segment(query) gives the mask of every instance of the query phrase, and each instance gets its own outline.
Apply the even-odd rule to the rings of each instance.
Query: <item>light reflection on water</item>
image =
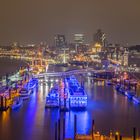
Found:
[[[55,123],[61,116],[65,117],[66,121],[66,137],[73,137],[74,125],[74,115],[77,114],[77,133],[82,134],[88,134],[91,132],[91,128],[92,120],[95,119],[96,130],[100,131],[104,134],[108,134],[110,130],[114,131],[119,130],[124,134],[131,135],[131,128],[134,126],[140,127],[139,123],[140,111],[140,106],[135,105],[134,103],[130,101],[125,97],[115,92],[112,87],[101,84],[101,82],[95,82],[84,79],[85,83],[84,82],[84,87],[89,96],[88,97],[88,105],[87,110],[81,111],[71,111],[64,113],[60,113],[58,109],[45,109],[45,100],[50,88],[54,84],[39,84],[38,92],[36,92],[31,96],[30,100],[24,102],[23,106],[20,109],[1,113],[2,119],[1,118],[2,123],[0,124],[2,132],[0,136],[2,138],[6,135],[9,137],[20,138],[37,140],[38,139],[45,139],[54,138],[54,127]],[[4,127],[5,123],[7,127],[5,131]],[[16,128],[19,131],[18,134],[15,131]]]
[[[111,130],[122,130],[122,133],[129,135],[130,132],[132,127],[136,125],[136,126],[140,127],[137,125],[137,121],[133,118],[137,118],[140,114],[140,108],[137,106],[138,111],[133,108],[136,106],[125,97],[115,92],[111,86],[107,86],[102,82],[91,82],[88,78],[84,85],[85,89],[89,96],[88,107],[86,111],[81,111],[77,112],[73,111],[67,112],[65,113],[66,123],[66,136],[68,137],[72,137],[73,133],[74,123],[74,116],[76,113],[78,120],[77,124],[78,122],[77,128],[78,126],[77,132],[81,134],[89,134],[91,131],[91,125],[92,119],[96,119],[95,120],[97,126],[97,130],[99,130],[106,134],[107,133]],[[47,109],[46,111],[51,115],[50,119],[55,122],[56,122],[60,115],[60,112],[57,110],[51,110]],[[129,125],[131,126],[126,128],[125,124]],[[48,90],[48,85],[46,85],[46,90],[47,88]],[[135,116],[136,112],[138,114]],[[47,90],[45,91],[47,94]],[[122,124],[119,122],[123,122]],[[124,118],[125,122],[123,120]],[[107,132],[105,132],[106,129]],[[132,110],[134,111],[129,111]],[[128,122],[127,120],[128,117]]]
[[[54,138],[54,127],[55,123],[61,116],[65,117],[66,121],[66,137],[73,137],[74,119],[74,115],[77,114],[77,132],[81,134],[89,134],[91,131],[91,125],[93,118],[95,121],[96,130],[104,134],[108,134],[110,130],[115,131],[119,130],[124,135],[132,135],[131,129],[135,126],[140,129],[140,124],[139,120],[140,116],[140,106],[137,105],[130,101],[125,97],[115,92],[111,86],[107,86],[101,82],[94,82],[89,78],[82,77],[78,77],[79,81],[84,82],[84,88],[88,95],[88,105],[87,110],[77,112],[72,110],[68,112],[64,113],[60,113],[58,109],[45,109],[45,100],[48,93],[53,84],[40,83],[39,85],[38,92],[36,92],[31,96],[30,100],[25,101],[23,105],[20,109],[14,110],[13,111],[9,110],[0,114],[0,140],[4,140],[8,139],[9,140],[13,139],[13,140],[17,139],[24,140],[39,140],[37,139],[45,140],[49,140]]]

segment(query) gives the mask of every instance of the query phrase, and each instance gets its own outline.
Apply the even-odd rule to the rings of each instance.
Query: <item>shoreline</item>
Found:
[[[12,59],[8,57],[1,57],[0,60],[0,68],[1,66],[0,71],[0,78],[4,77],[6,74],[12,74],[15,73],[18,69],[19,71],[19,68],[23,66],[27,66],[27,64],[24,60],[20,60],[12,58]]]

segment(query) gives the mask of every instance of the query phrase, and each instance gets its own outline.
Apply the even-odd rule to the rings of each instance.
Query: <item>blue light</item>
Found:
[[[51,101],[53,100],[52,97],[52,96],[54,97],[53,98],[57,98],[56,103],[58,106],[59,104],[59,98],[60,100],[60,106],[64,104],[64,99],[66,99],[66,102],[69,102],[69,107],[86,107],[87,105],[87,95],[84,91],[84,90],[80,85],[77,80],[74,76],[72,76],[67,78],[66,78],[63,80],[64,84],[64,89],[60,89],[63,87],[60,88],[59,86],[56,90],[57,94],[55,95],[53,95],[54,93],[55,89],[53,87],[51,90],[48,95],[46,99],[46,106],[54,106],[52,102]],[[62,92],[65,91],[64,93]],[[67,82],[67,86],[66,84]]]

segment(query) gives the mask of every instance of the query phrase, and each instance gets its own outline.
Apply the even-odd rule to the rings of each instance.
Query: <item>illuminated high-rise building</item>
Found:
[[[94,43],[97,43],[103,46],[104,48],[106,45],[106,36],[104,32],[103,33],[101,29],[98,29],[96,33],[95,32],[93,39],[94,37]]]
[[[83,44],[84,42],[84,34],[74,34],[74,40],[75,44]]]
[[[74,34],[74,37],[75,49],[76,54],[78,52],[78,48],[84,44],[84,34]]]
[[[58,35],[55,35],[54,40],[55,42],[55,46],[57,47],[61,47],[59,48],[64,47],[65,47],[66,43],[66,40],[65,35],[57,34]]]

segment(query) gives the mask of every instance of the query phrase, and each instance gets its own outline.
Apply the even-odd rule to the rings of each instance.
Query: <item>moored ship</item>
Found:
[[[73,108],[86,108],[87,106],[87,96],[86,92],[85,92],[83,87],[81,87],[77,80],[73,75],[72,77],[68,78],[68,82],[70,93],[70,107]]]
[[[87,94],[85,92],[83,87],[81,87],[77,80],[74,76],[69,77],[65,78],[64,79],[60,81],[59,85],[56,86],[56,85],[52,88],[46,98],[46,107],[58,107],[62,110],[68,110],[70,108],[86,108],[87,106]]]
[[[58,88],[57,87],[53,87],[48,94],[46,98],[46,103],[45,107],[59,107],[59,97]]]

